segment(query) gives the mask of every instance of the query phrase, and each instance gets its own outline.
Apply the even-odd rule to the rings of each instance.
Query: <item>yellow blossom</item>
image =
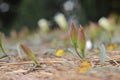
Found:
[[[60,49],[54,54],[58,57],[59,57],[63,55],[64,51],[61,49]]]
[[[117,46],[117,44],[111,44],[107,46],[106,49],[109,50],[114,50]]]
[[[84,62],[80,64],[79,68],[79,72],[83,74],[90,70],[91,68],[91,66],[89,62],[85,61]]]

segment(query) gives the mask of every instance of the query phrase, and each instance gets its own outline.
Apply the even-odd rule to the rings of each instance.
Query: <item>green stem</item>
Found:
[[[84,49],[82,50],[81,50],[83,61],[85,58]]]
[[[1,43],[0,45],[1,49],[4,54],[4,56],[8,56],[3,47]]]
[[[74,46],[75,51],[80,58],[83,59],[83,57],[78,53],[76,43]]]
[[[34,60],[34,61],[36,65],[36,67],[40,67],[40,65],[37,60]]]
[[[110,43],[112,43],[113,31],[109,32],[109,39]]]
[[[6,55],[4,55],[1,57],[0,58],[1,59],[9,56]]]

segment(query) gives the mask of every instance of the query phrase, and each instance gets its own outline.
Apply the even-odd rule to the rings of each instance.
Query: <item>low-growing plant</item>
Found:
[[[112,42],[112,38],[115,30],[116,28],[116,26],[115,21],[110,21],[112,20],[108,18],[108,19],[104,17],[100,18],[100,20],[98,22],[98,23],[101,27],[107,31],[108,35],[108,36],[110,43]]]
[[[100,62],[103,63],[106,61],[107,54],[106,53],[106,49],[103,43],[100,47],[99,45],[100,53]]]
[[[0,60],[1,59],[5,57],[9,57],[8,56],[3,46],[3,35],[0,31],[0,47],[2,51],[4,54],[1,58],[0,56]]]
[[[118,47],[118,43],[117,45],[114,41],[115,38],[113,38],[115,30],[116,30],[118,25],[116,21],[115,15],[112,15],[107,18],[103,17],[98,21],[100,22],[98,22],[101,27],[106,30],[109,41],[110,42],[106,45],[106,49],[109,50],[113,50],[117,48]]]
[[[78,30],[75,26],[74,23],[71,23],[70,29],[69,30],[69,34],[71,42],[76,53],[83,61],[85,58],[85,50],[86,44],[86,40],[83,28],[80,26],[80,27]],[[79,53],[77,49],[78,49],[78,47],[80,51]],[[81,55],[80,53],[81,51]]]
[[[90,40],[92,43],[92,48],[95,48],[95,44],[96,46],[95,41],[98,37],[100,37],[102,30],[102,29],[98,24],[91,22],[90,21],[89,26],[87,33],[89,34]]]
[[[36,67],[40,67],[40,65],[32,51],[27,47],[25,45],[21,44],[20,45],[21,48],[27,56],[32,60],[33,60],[36,65]]]

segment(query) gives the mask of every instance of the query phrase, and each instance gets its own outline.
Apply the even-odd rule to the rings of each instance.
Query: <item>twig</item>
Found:
[[[120,51],[107,51],[107,53],[119,53],[120,55]]]
[[[119,65],[119,64],[116,60],[111,58],[108,56],[106,57],[110,59],[117,65]]]
[[[4,66],[13,65],[18,65],[29,64],[33,64],[35,63],[31,61],[27,61],[25,62],[13,63],[0,63],[0,66]],[[39,61],[39,63],[61,63],[65,61],[63,61]]]

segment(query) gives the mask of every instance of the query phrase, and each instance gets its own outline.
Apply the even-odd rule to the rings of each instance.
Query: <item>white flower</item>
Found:
[[[61,13],[57,14],[54,18],[54,19],[61,29],[64,30],[68,29],[67,22],[65,16]]]
[[[73,10],[75,5],[74,5],[73,1],[68,1],[64,3],[64,9],[67,11],[72,11]]]
[[[38,26],[39,26],[42,32],[48,32],[49,30],[49,26],[48,21],[44,19],[40,19],[38,22]]]
[[[92,50],[92,42],[89,40],[87,40],[86,43],[86,49],[90,50],[91,48]]]
[[[103,17],[101,18],[100,19],[98,22],[100,26],[109,31],[113,31],[115,27],[111,24],[107,18]]]

